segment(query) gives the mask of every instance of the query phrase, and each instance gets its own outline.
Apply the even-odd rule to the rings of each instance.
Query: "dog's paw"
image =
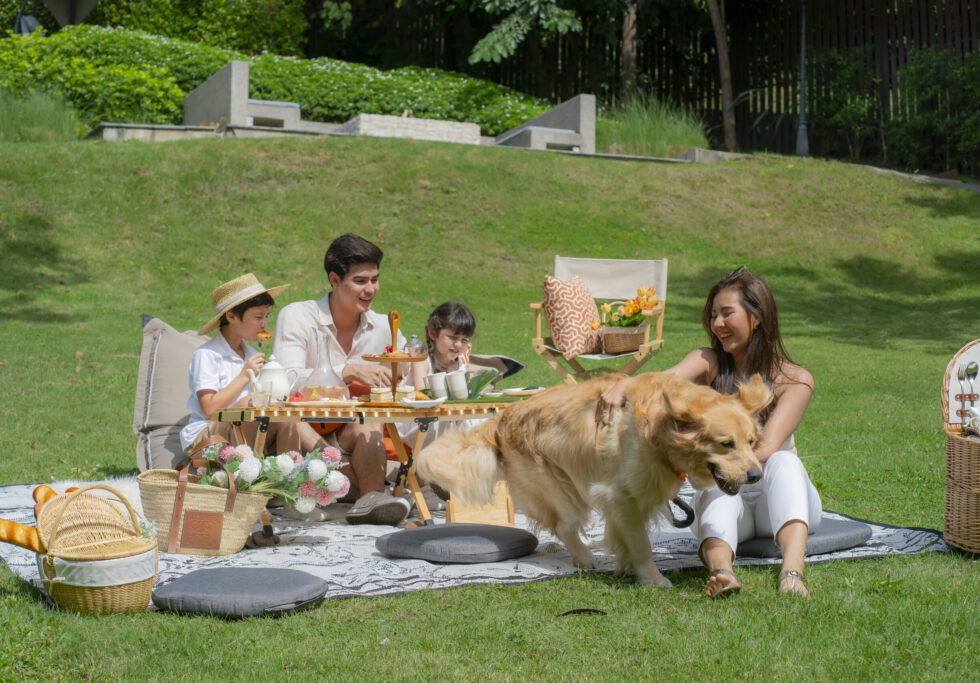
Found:
[[[655,566],[649,566],[637,571],[637,576],[638,580],[645,585],[656,586],[662,588],[672,588],[672,582],[662,575]]]

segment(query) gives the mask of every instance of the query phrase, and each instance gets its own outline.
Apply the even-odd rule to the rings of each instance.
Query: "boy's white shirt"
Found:
[[[195,350],[190,362],[188,381],[191,393],[186,406],[191,412],[190,422],[180,431],[181,445],[184,449],[193,444],[200,432],[209,424],[210,420],[204,416],[196,392],[203,390],[219,391],[229,384],[242,370],[247,359],[259,352],[243,341],[245,357],[239,356],[230,346],[219,329],[213,338]],[[250,394],[250,389],[247,384],[240,394],[233,400],[232,405]]]

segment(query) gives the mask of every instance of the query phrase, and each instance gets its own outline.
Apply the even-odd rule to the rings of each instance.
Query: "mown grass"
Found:
[[[776,293],[788,350],[816,377],[816,394],[797,436],[798,446],[827,509],[897,525],[943,528],[944,468],[940,386],[947,361],[977,331],[980,247],[974,245],[980,196],[939,186],[919,185],[829,161],[761,156],[711,166],[643,164],[396,140],[331,138],[316,140],[219,140],[158,145],[85,143],[4,145],[0,167],[0,317],[0,485],[119,475],[135,471],[132,417],[141,312],[156,315],[181,329],[196,328],[209,317],[207,294],[219,282],[252,270],[266,283],[293,282],[279,305],[323,294],[322,252],[333,237],[354,230],[385,248],[378,311],[400,310],[405,333],[418,331],[431,308],[447,298],[462,300],[478,315],[476,350],[510,355],[528,363],[508,384],[554,384],[556,377],[530,350],[531,311],[554,255],[670,259],[665,350],[648,364],[650,370],[666,367],[705,339],[698,321],[705,292],[720,277],[742,263],[764,275]],[[482,586],[377,599],[342,600],[287,619],[233,622],[152,614],[94,619],[48,610],[22,581],[0,569],[0,670],[4,678],[156,678],[231,679],[312,674],[343,680],[441,678],[510,680],[539,679],[759,678],[953,680],[975,676],[978,584],[974,557],[934,554],[813,566],[807,572],[811,601],[785,600],[775,593],[775,569],[739,569],[750,589],[723,604],[702,600],[703,571],[672,573],[673,591],[649,590],[621,578],[588,575],[515,587]],[[585,605],[606,615],[555,616]]]

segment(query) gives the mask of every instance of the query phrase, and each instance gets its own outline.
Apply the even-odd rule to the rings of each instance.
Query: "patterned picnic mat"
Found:
[[[389,595],[423,589],[436,589],[471,584],[514,584],[577,574],[563,545],[547,532],[540,532],[538,549],[526,557],[493,563],[469,564],[437,564],[419,560],[395,559],[381,555],[375,548],[376,538],[394,531],[391,526],[349,525],[342,521],[346,506],[334,505],[327,509],[329,520],[309,524],[273,514],[273,525],[282,542],[275,547],[250,550],[220,557],[198,557],[160,553],[157,587],[193,570],[212,567],[285,567],[307,571],[329,582],[328,598]],[[839,560],[948,550],[938,530],[903,528],[868,522],[873,533],[867,544],[843,551],[807,557],[808,564]],[[699,567],[694,534],[670,528],[652,527],[649,533],[657,565],[664,572]],[[0,486],[0,517],[30,525],[34,525],[32,492],[36,485]],[[41,589],[34,552],[0,542],[0,558],[17,575]],[[135,477],[104,481],[122,492],[139,512],[139,492]],[[613,571],[615,558],[598,549],[594,553],[599,571]],[[777,559],[738,558],[736,565],[765,565],[778,563]],[[600,519],[586,531],[591,541],[600,541],[604,530]],[[50,486],[61,493],[69,486],[93,482],[57,482]],[[516,525],[529,530],[529,521],[517,512]],[[843,515],[825,511],[826,518],[851,519]],[[435,523],[445,523],[444,513],[434,513]]]

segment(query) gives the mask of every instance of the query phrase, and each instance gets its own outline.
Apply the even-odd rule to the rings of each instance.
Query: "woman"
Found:
[[[802,580],[807,532],[819,525],[822,515],[820,499],[796,453],[793,434],[804,414],[813,392],[812,374],[789,359],[780,338],[775,301],[767,284],[759,277],[741,267],[712,287],[702,314],[702,323],[710,338],[711,347],[694,350],[668,371],[700,384],[709,385],[722,393],[733,394],[739,382],[758,372],[767,380],[774,394],[773,402],[760,414],[764,435],[754,451],[763,467],[763,480],[743,487],[737,496],[728,496],[716,488],[697,492],[694,499],[699,555],[711,574],[704,591],[710,598],[736,593],[742,585],[731,569],[738,543],[758,535],[773,535],[783,557],[778,586],[781,592],[809,595]],[[610,405],[624,404],[626,377],[604,393],[603,399]]]

